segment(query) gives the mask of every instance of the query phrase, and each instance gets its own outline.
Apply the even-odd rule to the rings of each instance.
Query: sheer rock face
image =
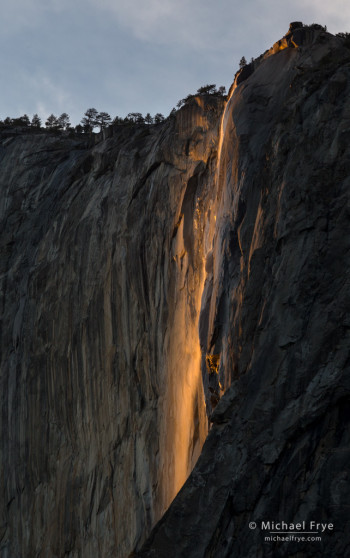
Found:
[[[207,433],[207,421],[201,377],[198,320],[204,279],[205,237],[209,245],[213,229],[209,205],[216,192],[212,186],[219,125],[223,98],[195,99],[172,120],[158,126],[132,128],[117,127],[113,136],[89,148],[89,140],[64,138],[48,134],[2,133],[0,150],[1,184],[1,286],[2,334],[1,340],[2,448],[0,551],[2,558],[124,556],[147,535],[185,481],[198,456]]]
[[[349,284],[350,245],[349,224],[350,155],[348,138],[350,125],[350,51],[321,28],[302,36],[302,49],[297,45],[267,53],[245,80],[236,79],[223,119],[218,188],[221,193],[212,255],[213,265],[205,285],[201,321],[209,316],[206,327],[199,328],[209,349],[219,363],[215,381],[227,390],[211,415],[212,426],[196,466],[187,482],[137,557],[223,558],[345,556],[349,543],[349,459],[350,455]],[[265,542],[261,522],[283,521],[290,523],[322,521],[334,524],[333,531],[322,534],[322,542]],[[249,522],[256,522],[257,529],[249,529]]]
[[[2,321],[1,338],[1,485],[0,550],[3,557],[125,557],[135,547],[137,556],[199,558],[313,556],[345,556],[348,543],[349,459],[349,207],[350,49],[322,29],[304,30],[295,25],[284,39],[237,77],[225,110],[221,98],[196,98],[162,126],[116,129],[114,135],[90,147],[87,140],[32,134],[0,136],[1,294]],[[334,532],[322,535],[322,543],[264,543],[260,521],[333,522]],[[140,550],[141,545],[190,472],[206,435],[205,396],[212,426],[196,466],[185,485]],[[249,530],[251,520],[259,527]]]

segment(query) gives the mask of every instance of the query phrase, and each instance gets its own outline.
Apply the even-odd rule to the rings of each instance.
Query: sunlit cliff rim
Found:
[[[230,88],[228,95],[228,99],[231,96],[233,88],[241,83],[249,77],[260,65],[265,59],[287,48],[297,48],[310,46],[312,44],[317,42],[321,43],[326,42],[329,37],[334,37],[331,33],[327,32],[327,28],[319,24],[304,25],[302,22],[291,22],[287,33],[279,40],[275,42],[273,46],[258,57],[252,60],[242,68],[236,72],[233,83]],[[339,40],[340,45],[346,37],[347,33],[339,33],[337,36]]]

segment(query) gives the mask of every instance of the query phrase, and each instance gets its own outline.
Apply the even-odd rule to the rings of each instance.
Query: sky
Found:
[[[329,32],[350,31],[350,2],[346,0],[294,0],[288,4],[279,0],[16,0],[0,0],[0,70],[1,74],[0,105],[0,119],[36,113],[44,120],[52,113],[57,116],[67,111],[73,125],[78,124],[87,109],[93,107],[111,115],[125,117],[129,112],[154,113],[159,112],[167,116],[179,100],[206,84],[224,85],[228,89],[238,68],[241,57],[257,57],[285,34],[291,21],[302,21],[307,24],[318,23],[326,25]]]

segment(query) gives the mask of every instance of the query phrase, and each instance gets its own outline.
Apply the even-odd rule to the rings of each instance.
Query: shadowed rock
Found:
[[[345,556],[349,542],[349,419],[349,309],[349,183],[350,159],[347,135],[349,113],[350,53],[341,40],[325,33],[322,29],[300,30],[310,41],[307,47],[289,46],[274,54],[269,52],[244,81],[237,81],[224,117],[219,183],[222,193],[212,254],[214,272],[207,279],[206,315],[213,315],[206,332],[213,354],[221,353],[218,379],[227,389],[211,416],[212,426],[196,466],[183,488],[136,557],[231,558]],[[318,542],[266,540],[262,522],[283,521],[289,524],[303,522],[310,527],[312,521],[332,523],[334,529],[325,531]],[[255,522],[257,529],[249,529],[250,522]],[[294,36],[300,29],[290,29]]]

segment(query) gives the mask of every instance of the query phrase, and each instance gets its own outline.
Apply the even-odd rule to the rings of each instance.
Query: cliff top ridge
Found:
[[[277,53],[288,48],[310,48],[315,45],[324,46],[327,50],[339,47],[344,46],[349,48],[349,33],[339,33],[336,35],[329,33],[326,26],[314,23],[309,25],[304,24],[300,21],[295,21],[290,23],[287,33],[280,39],[274,43],[272,47],[243,67],[236,73],[233,86],[236,86],[247,79],[261,64],[264,60]]]

